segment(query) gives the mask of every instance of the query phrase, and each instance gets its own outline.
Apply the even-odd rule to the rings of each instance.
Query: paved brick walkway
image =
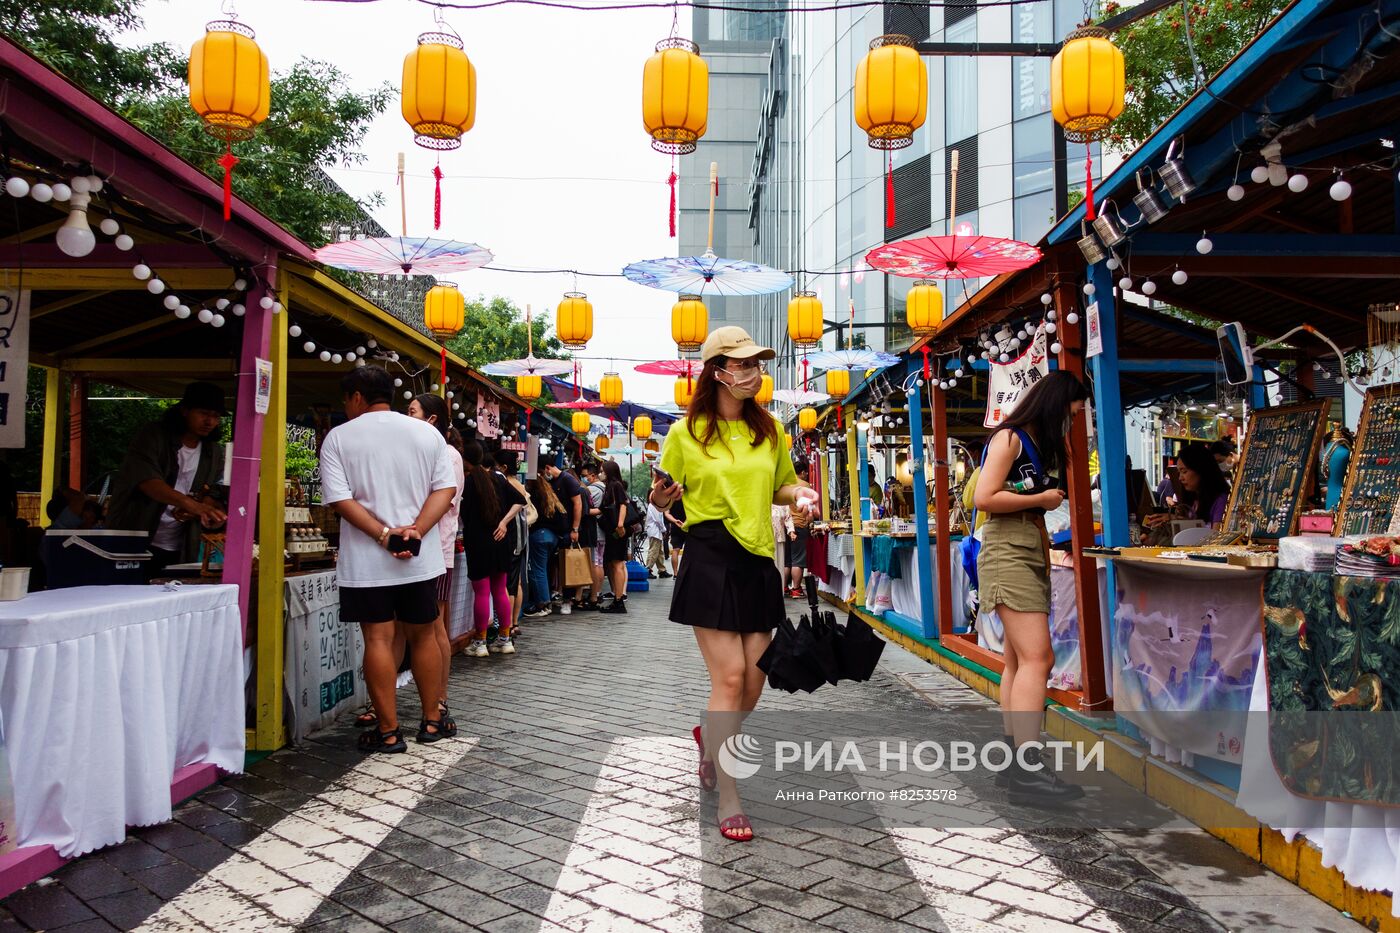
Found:
[[[1101,833],[1073,830],[889,830],[855,827],[776,828],[758,823],[756,842],[724,843],[696,787],[690,730],[708,695],[703,668],[689,631],[664,620],[670,587],[654,585],[653,593],[634,596],[629,616],[577,615],[530,622],[514,659],[455,660],[452,691],[462,739],[411,748],[407,755],[366,758],[353,750],[349,724],[299,748],[285,750],[179,808],[175,823],[139,831],[123,844],[82,859],[2,902],[0,930],[205,930],[432,931],[820,930],[1091,930],[1362,929],[1201,832]],[[796,698],[768,693],[763,708],[915,710],[985,702],[955,680],[892,647],[873,680]]]

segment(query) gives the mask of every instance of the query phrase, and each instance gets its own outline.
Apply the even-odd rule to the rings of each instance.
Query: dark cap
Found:
[[[200,381],[189,384],[185,389],[180,405],[187,409],[200,409],[214,411],[222,415],[228,414],[222,389],[215,384]]]

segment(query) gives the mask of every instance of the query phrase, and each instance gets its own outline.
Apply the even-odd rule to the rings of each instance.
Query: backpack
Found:
[[[626,503],[626,514],[624,518],[624,525],[628,534],[632,535],[640,533],[644,529],[645,511],[640,500],[636,497],[631,497]]]
[[[977,562],[983,542],[976,537],[977,512],[974,508],[969,528],[969,534],[964,539],[961,545],[961,558],[963,567],[973,590],[979,589]],[[1027,454],[1037,475],[1044,475],[1038,452],[1028,435],[1019,428],[1012,428],[1014,432],[1020,440],[1024,450]],[[984,448],[981,465],[985,466],[986,449]]]

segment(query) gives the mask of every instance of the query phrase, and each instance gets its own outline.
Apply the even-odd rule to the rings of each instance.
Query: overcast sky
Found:
[[[478,75],[477,122],[460,149],[443,155],[443,236],[477,243],[494,251],[496,265],[514,268],[562,268],[617,273],[629,262],[676,254],[666,227],[668,158],[651,149],[639,115],[642,64],[671,27],[670,10],[575,12],[506,6],[488,11],[447,10],[444,15],[462,37]],[[403,57],[415,46],[417,34],[433,29],[433,8],[416,0],[376,0],[355,3],[314,0],[236,0],[238,18],[253,28],[274,72],[304,56],[335,63],[359,90],[388,81],[399,87]],[[606,357],[669,358],[677,354],[670,338],[669,311],[675,296],[621,280],[579,277],[578,286],[595,305],[595,336],[584,356],[584,384],[596,385],[604,370],[615,368],[622,374],[627,398],[641,402],[670,400],[672,379],[635,374],[629,361],[610,365]],[[387,200],[375,218],[394,235],[401,231],[399,197],[394,178],[397,152],[407,153],[408,235],[432,236],[432,172],[436,154],[415,146],[396,97],[363,143],[368,161],[351,171],[328,166],[336,180],[357,197],[381,190]],[[479,270],[453,277],[467,294],[498,295],[551,312],[574,279],[565,275],[521,275]],[[221,10],[216,0],[145,0],[145,31],[134,38],[164,40],[187,51]],[[682,32],[689,35],[689,12],[682,9]]]

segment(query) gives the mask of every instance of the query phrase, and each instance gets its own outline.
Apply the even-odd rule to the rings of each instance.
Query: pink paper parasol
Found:
[[[669,359],[640,364],[635,367],[636,372],[653,375],[692,376],[698,375],[703,366],[700,360]]]
[[[908,277],[938,279],[960,279],[988,277],[1029,267],[1041,258],[1041,251],[1035,246],[1016,240],[976,235],[954,236],[931,236],[885,244],[867,252],[866,261],[881,272]]]
[[[586,410],[596,409],[604,407],[602,402],[583,398],[578,398],[565,402],[559,402],[551,403],[548,407],[557,409]]]
[[[475,244],[440,239],[405,236],[355,239],[328,244],[315,251],[315,259],[327,265],[347,270],[378,274],[443,274],[468,271],[486,265],[494,258],[490,251]]]

